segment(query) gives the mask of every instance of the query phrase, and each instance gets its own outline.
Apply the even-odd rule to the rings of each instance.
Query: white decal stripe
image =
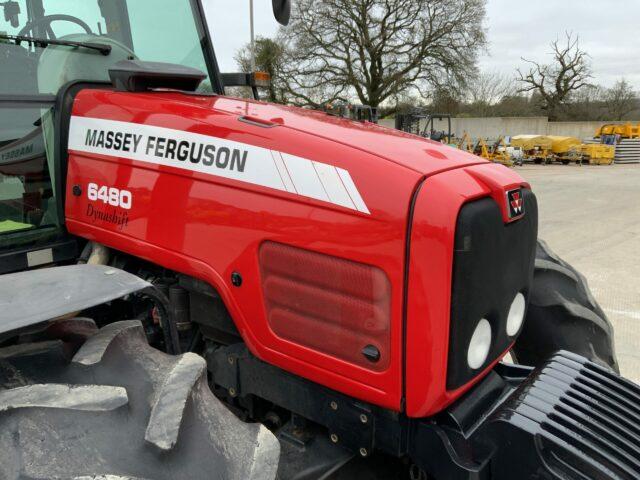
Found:
[[[319,181],[323,191],[326,196],[329,200],[329,201],[333,203],[329,194],[324,184],[316,166],[315,162],[312,161],[310,162]]]
[[[286,191],[290,193],[297,193],[290,176],[285,166],[280,152],[271,151],[271,155],[281,177]]]
[[[324,201],[331,202],[323,187],[311,161],[284,153],[283,152],[282,157],[298,194]]]
[[[312,198],[369,214],[370,213],[347,171],[333,166],[288,154],[221,138],[162,127],[118,121],[72,116],[70,124],[68,146],[70,150],[128,159],[177,168],[240,181]],[[101,132],[128,137],[128,150],[122,148],[98,146],[95,141],[88,140],[91,134]],[[171,143],[175,150],[169,155],[167,147]],[[178,159],[177,151],[183,152],[183,160]],[[155,148],[158,143],[162,143],[160,149]],[[211,155],[205,157],[205,151]]]
[[[329,197],[331,202],[351,209],[357,209],[354,204],[342,182],[335,167],[327,164],[313,161],[313,164],[326,192]]]
[[[348,171],[340,168],[336,167],[336,169],[343,183],[355,205],[357,210],[364,213],[370,214],[370,212],[361,196]]]
[[[281,186],[279,189],[280,190],[288,191],[285,185],[284,180],[278,168],[278,166],[275,160],[275,158],[273,154],[273,152],[271,152],[271,154],[272,160],[280,178]]]
[[[88,118],[72,117],[69,136],[69,148],[73,150],[119,157],[188,170],[246,182],[280,190],[284,190],[283,184],[270,154],[270,150],[214,137],[160,127],[107,120]],[[217,168],[215,164],[208,166],[201,163],[192,163],[189,159],[181,161],[155,156],[153,148],[147,148],[149,139],[159,137],[174,140],[178,142],[183,142],[214,145],[218,154],[224,147],[230,151],[238,149],[248,152],[244,171],[234,170],[227,168]],[[129,152],[98,147],[85,144],[87,131],[91,130],[129,133],[143,137],[137,150]],[[220,160],[225,161],[224,155]]]

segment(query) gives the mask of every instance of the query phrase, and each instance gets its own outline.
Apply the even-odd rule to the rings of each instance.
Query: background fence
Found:
[[[604,124],[623,123],[628,122],[606,121],[562,122],[549,122],[546,117],[489,117],[485,118],[452,118],[452,131],[456,136],[461,137],[465,131],[474,139],[478,137],[496,139],[501,136],[510,136],[524,134],[570,136],[582,139],[592,137],[598,128]],[[435,120],[434,125],[435,130],[447,130],[447,122]],[[394,119],[384,119],[379,122],[387,127],[394,127]],[[630,123],[638,123],[637,120]]]

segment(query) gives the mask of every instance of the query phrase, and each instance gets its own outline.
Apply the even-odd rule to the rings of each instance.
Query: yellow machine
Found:
[[[609,165],[613,164],[615,156],[615,147],[610,145],[598,144],[583,144],[581,147],[581,153],[584,162],[594,165]]]
[[[474,146],[471,138],[468,133],[469,132],[464,131],[463,136],[458,140],[457,145],[456,145],[458,149],[463,150],[467,152],[472,153],[474,152]]]
[[[582,162],[582,143],[580,139],[574,137],[562,136],[548,136],[547,138],[551,140],[551,150],[556,159],[566,165],[571,162]]]
[[[594,136],[595,138],[599,138],[606,135],[620,135],[621,138],[640,138],[640,123],[635,125],[628,122],[629,123],[623,124],[606,124],[599,128],[596,132]]]
[[[489,150],[486,142],[483,138],[479,138],[475,144],[472,153],[485,159],[490,160],[489,155]]]
[[[563,155],[581,145],[582,143],[580,139],[574,137],[562,136],[547,136],[546,138],[551,139],[551,148],[552,152],[558,155]]]
[[[547,150],[551,150],[552,146],[552,142],[548,136],[540,135],[517,135],[512,137],[511,138],[511,145],[520,147],[524,151],[532,150],[536,149]]]
[[[479,138],[473,149],[473,153],[481,157],[496,163],[499,163],[509,167],[513,166],[514,164],[508,151],[506,143],[503,137],[501,137],[490,146],[487,143],[483,138]]]
[[[550,163],[555,159],[551,152],[552,150],[552,141],[548,136],[538,135],[519,135],[511,137],[511,146],[520,147],[524,153],[525,159],[533,160],[536,163]]]
[[[514,164],[510,154],[507,149],[507,145],[505,141],[504,137],[500,137],[492,146],[489,150],[490,160],[494,162],[502,164],[511,168]]]

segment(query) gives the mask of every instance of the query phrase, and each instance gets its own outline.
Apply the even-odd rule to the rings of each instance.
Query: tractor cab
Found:
[[[62,195],[64,167],[58,159],[64,148],[62,136],[67,129],[59,124],[65,91],[82,82],[89,87],[111,85],[110,72],[121,61],[156,62],[197,70],[202,73],[195,92],[202,94],[223,93],[224,84],[254,86],[251,75],[219,73],[201,2],[197,0],[9,0],[0,3],[0,256],[0,274],[77,257],[73,241],[65,240]],[[274,13],[281,23],[288,22],[289,2],[274,1]],[[53,245],[46,255],[27,256],[27,251]]]
[[[197,88],[201,94],[220,91],[215,60],[199,2],[183,0],[13,0],[0,3],[0,149],[0,252],[52,244],[53,248],[45,258],[19,256],[3,259],[3,272],[71,258],[77,255],[72,242],[67,242],[62,228],[61,173],[55,160],[58,143],[56,123],[56,100],[62,89],[80,80],[97,84],[110,82],[109,70],[121,60],[161,61],[198,69],[207,75]]]

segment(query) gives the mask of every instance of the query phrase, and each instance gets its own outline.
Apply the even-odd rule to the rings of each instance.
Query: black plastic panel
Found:
[[[115,88],[120,91],[141,92],[156,88],[165,88],[188,91],[195,91],[201,83],[208,76],[203,72],[196,69],[175,64],[156,62],[148,62],[136,60],[125,60],[117,63],[109,70],[109,74]]]
[[[531,190],[523,189],[526,214],[521,219],[509,224],[504,223],[500,208],[492,198],[485,198],[465,205],[461,210],[457,221],[453,270],[450,337],[448,361],[447,388],[452,390],[466,384],[507,349],[511,340],[506,333],[506,319],[511,304],[518,291],[528,297],[532,283],[537,234],[537,202]],[[492,345],[486,361],[479,369],[472,369],[468,366],[467,359],[468,346],[476,326],[482,318],[487,319],[492,327]]]
[[[0,274],[4,274],[26,270],[39,267],[50,264],[62,264],[75,261],[78,256],[78,245],[75,239],[72,238],[68,239],[64,239],[41,245],[21,249],[17,249],[0,253]]]
[[[491,478],[501,479],[505,478],[631,480],[640,479],[640,387],[605,368],[597,365],[580,356],[564,351],[557,354],[525,381],[491,417],[484,428],[483,437],[499,448],[491,464]]]

